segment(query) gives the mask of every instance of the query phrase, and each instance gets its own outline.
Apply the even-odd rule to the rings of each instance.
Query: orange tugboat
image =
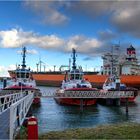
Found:
[[[79,70],[76,66],[76,52],[74,48],[73,51],[73,63],[72,70],[67,71],[65,77],[62,83],[61,89],[57,90],[57,93],[60,94],[65,92],[66,91],[93,91],[98,90],[93,88],[92,87],[92,86],[90,82],[84,79],[82,70],[80,67]],[[71,105],[78,105],[79,107],[80,103],[80,99],[72,98],[55,98],[56,102],[60,104]],[[92,99],[92,98],[90,99],[87,98],[83,99],[83,104],[84,106],[95,105],[96,103],[96,99]]]

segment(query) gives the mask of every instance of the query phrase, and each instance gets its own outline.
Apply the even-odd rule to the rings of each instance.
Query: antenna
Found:
[[[26,52],[26,47],[23,47],[22,50],[22,56],[23,58],[22,63],[21,67],[22,65],[22,69],[25,69],[26,67],[26,61],[25,60],[26,54],[27,50]]]
[[[42,68],[43,65],[42,64],[46,65],[41,59],[41,57],[39,57],[39,61],[38,64],[40,67],[40,73]],[[45,68],[44,67],[44,69],[45,69]]]
[[[71,59],[69,57],[69,71],[71,68]]]
[[[73,47],[72,51],[73,63],[72,69],[75,70],[76,68],[76,51]]]
[[[114,45],[112,45],[111,50],[111,75],[115,74],[114,73],[113,69],[114,67]]]
[[[39,63],[36,64],[37,68],[37,73],[38,71],[38,69]]]
[[[39,59],[40,71],[41,73],[41,66],[42,68],[41,61],[41,57],[39,57]]]
[[[54,73],[55,71],[56,65],[54,65]]]
[[[44,67],[44,71],[45,73],[46,65],[43,65]]]

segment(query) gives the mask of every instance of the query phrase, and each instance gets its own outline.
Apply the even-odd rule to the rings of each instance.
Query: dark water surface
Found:
[[[94,127],[98,125],[108,124],[112,124],[124,122],[135,122],[140,123],[140,97],[137,97],[135,104],[133,104],[129,105],[129,112],[128,116],[126,115],[125,110],[125,106],[115,107],[116,106],[113,107],[105,106],[97,104],[98,105],[88,107],[84,107],[83,113],[80,112],[80,108],[77,106],[64,106],[57,104],[53,98],[41,98],[41,103],[40,107],[33,107],[33,115],[37,117],[38,118],[39,128],[39,133],[43,133],[51,131],[55,131],[67,129],[71,128],[90,127]],[[58,88],[52,87],[41,87],[39,88],[43,91],[47,91],[52,92],[56,90]]]

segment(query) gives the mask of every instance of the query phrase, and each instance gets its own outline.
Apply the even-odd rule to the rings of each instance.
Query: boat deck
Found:
[[[7,109],[4,113],[0,114],[0,139],[9,139],[9,132],[10,120],[10,116],[9,118],[10,114],[10,109]]]

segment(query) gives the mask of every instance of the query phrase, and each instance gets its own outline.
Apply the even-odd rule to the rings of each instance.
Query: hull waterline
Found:
[[[68,98],[54,98],[55,100],[58,104],[67,105],[71,105],[80,106],[81,104],[81,103],[80,99]],[[87,106],[96,105],[96,99],[83,99],[83,106]]]

